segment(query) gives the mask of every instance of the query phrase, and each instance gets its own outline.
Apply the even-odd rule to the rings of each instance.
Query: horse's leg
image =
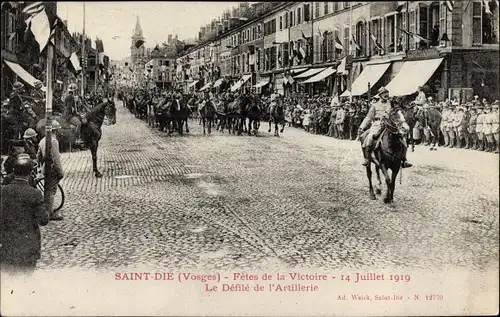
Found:
[[[275,121],[275,136],[279,137],[279,132],[278,121]]]
[[[203,135],[206,135],[205,127],[206,119],[203,115],[202,117],[203,131]]]
[[[187,117],[185,121],[186,129],[186,133],[189,133],[189,129],[188,122],[189,121]]]
[[[378,185],[375,189],[375,193],[378,195],[382,194],[381,193],[382,183],[380,175],[380,169],[377,165],[376,168],[375,168],[378,181]]]
[[[281,127],[280,133],[283,133],[284,131],[285,126],[285,122],[283,119],[282,125],[282,129]]]
[[[249,135],[251,135],[252,130],[252,126],[253,120],[249,118],[248,122],[248,126],[247,133]]]
[[[389,202],[393,202],[394,197],[393,196],[395,189],[396,179],[400,168],[398,163],[397,167],[394,167],[394,170],[392,170],[391,177],[391,189],[390,191]]]
[[[97,157],[98,141],[93,141],[90,147],[92,158],[93,167],[93,171],[95,175],[95,177],[100,178],[102,177],[102,174],[98,171],[97,164]]]
[[[385,178],[386,182],[387,190],[384,199],[383,198],[384,203],[390,203],[390,192],[392,188],[391,177],[389,176],[387,168],[381,163],[380,167],[383,174]]]
[[[366,166],[366,172],[369,183],[369,191],[370,197],[372,200],[376,200],[376,197],[373,190],[372,181],[372,176],[371,163]]]
[[[269,133],[270,133],[272,129],[272,127],[271,129],[272,125],[271,120],[272,122],[271,117],[268,122],[269,124],[268,134]]]
[[[212,123],[214,119],[212,118],[213,119],[209,119],[208,124],[208,135],[212,135],[211,134]]]

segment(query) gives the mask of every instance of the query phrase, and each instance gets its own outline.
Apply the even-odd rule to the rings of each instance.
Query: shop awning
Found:
[[[231,92],[233,92],[239,89],[244,83],[250,79],[252,75],[244,75],[238,82],[231,87]]]
[[[269,82],[269,78],[264,78],[266,79],[261,79],[255,86],[254,84],[254,88],[259,88],[264,86],[268,84]]]
[[[206,84],[198,91],[203,91],[208,88],[209,88],[212,83],[213,82],[210,82]]]
[[[194,87],[198,82],[198,80],[196,80],[194,81],[188,85],[188,88]]]
[[[368,82],[372,88],[380,79],[392,63],[388,63],[379,64],[371,65],[367,65],[363,70],[360,75],[356,78],[352,84],[352,96],[360,96],[368,92]],[[349,96],[349,91],[345,91],[340,97],[345,97]]]
[[[24,81],[31,86],[34,87],[34,83],[38,80],[34,77],[22,67],[19,64],[5,60],[5,62],[14,73]]]
[[[414,61],[410,61],[404,62],[402,67],[398,74],[394,78],[386,87],[388,89],[391,96],[405,96],[417,92],[419,86],[423,86],[429,80],[440,65],[443,59],[444,58],[437,58],[437,59]]]
[[[336,68],[332,67],[329,67],[324,70],[316,75],[305,81],[302,83],[312,83],[320,81],[335,73],[336,72]]]
[[[220,79],[219,79],[214,83],[213,87],[216,88],[220,86],[222,84],[223,80],[221,77]]]
[[[295,79],[302,78],[304,78],[315,75],[325,70],[327,68],[317,68],[313,69],[310,69],[296,76],[294,76]]]
[[[300,68],[296,69],[292,69],[291,72],[292,74],[296,74],[304,71],[308,69],[306,68]]]

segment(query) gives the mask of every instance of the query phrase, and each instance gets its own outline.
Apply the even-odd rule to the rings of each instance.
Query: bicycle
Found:
[[[30,185],[39,190],[44,196],[44,191],[45,187],[44,178],[43,174],[40,173],[38,165],[35,165],[32,170],[30,177]],[[56,193],[54,197],[53,212],[59,211],[64,205],[65,201],[65,194],[62,187],[59,183],[57,186]],[[2,184],[3,182],[3,178],[8,175],[2,171]]]

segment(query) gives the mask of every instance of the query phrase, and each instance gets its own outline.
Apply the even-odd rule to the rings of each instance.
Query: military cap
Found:
[[[387,93],[388,93],[390,92],[386,89],[388,88],[382,87],[378,90],[378,94]]]
[[[24,133],[23,138],[31,138],[37,136],[37,134],[34,129],[30,128],[28,128]]]

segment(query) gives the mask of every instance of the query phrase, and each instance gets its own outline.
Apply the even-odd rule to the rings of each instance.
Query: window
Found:
[[[285,28],[288,28],[289,26],[289,21],[288,14],[287,12],[284,16],[285,20]]]
[[[334,2],[333,5],[333,12],[335,12],[339,10],[339,4],[338,2]]]
[[[386,19],[386,24],[385,35],[387,40],[388,48],[388,52],[394,52],[395,50],[396,43],[395,42],[396,37],[395,36],[395,29],[394,27],[395,17],[394,15],[392,16],[388,16]]]
[[[419,30],[418,34],[424,38],[428,38],[429,27],[428,14],[428,7],[424,6],[419,8]],[[426,42],[422,41],[419,43],[420,47],[424,47],[427,45]]]
[[[283,18],[281,15],[279,18],[279,29],[280,31],[283,30]]]
[[[439,39],[441,38],[442,34],[447,33],[447,10],[446,4],[442,4],[440,9],[439,16],[440,14],[439,21],[439,28],[440,30]]]
[[[283,46],[283,56],[282,54],[283,65],[284,67],[288,67],[289,65],[289,43],[284,43]]]
[[[301,12],[301,8],[298,8],[297,11],[297,24],[300,24],[302,20]]]
[[[277,21],[278,20],[274,19],[272,21],[272,33],[276,33],[276,27]]]
[[[315,14],[314,14],[316,18],[320,16],[320,4],[319,2],[315,2]]]
[[[324,2],[324,13],[325,15],[329,14],[329,2]]]
[[[345,9],[350,7],[351,3],[347,1],[344,1],[343,4],[343,8]],[[354,5],[353,3],[352,5]]]
[[[277,53],[276,46],[272,46],[270,52],[271,66],[270,64],[271,69],[275,69],[276,67],[276,60],[277,56],[276,55]]]
[[[366,55],[366,39],[365,26],[364,22],[361,21],[356,24],[356,30],[355,39],[357,44],[359,48],[357,48],[354,44],[353,50],[357,51],[356,52],[355,56],[362,56]]]
[[[473,45],[490,44],[498,44],[498,6],[492,7],[490,1],[488,6],[489,13],[485,12],[487,11],[484,2],[478,1],[480,2],[473,2]]]
[[[2,49],[6,49],[7,51],[14,52],[17,46],[18,37],[17,34],[11,37],[10,34],[16,31],[16,18],[13,13],[2,10],[2,41],[1,45]]]
[[[304,14],[304,21],[306,22],[310,21],[310,5],[308,4],[304,4],[303,10]]]
[[[257,59],[256,61],[257,65],[257,70],[260,71],[261,71],[261,67],[262,63],[261,58],[261,53],[260,49],[256,49]]]
[[[411,11],[409,15],[410,17],[410,32],[415,33],[416,31],[416,11]],[[414,50],[416,48],[416,44],[414,39],[412,38],[410,38],[410,49]]]
[[[294,15],[292,11],[291,11],[287,14],[289,14],[289,19],[290,27],[294,26]]]

